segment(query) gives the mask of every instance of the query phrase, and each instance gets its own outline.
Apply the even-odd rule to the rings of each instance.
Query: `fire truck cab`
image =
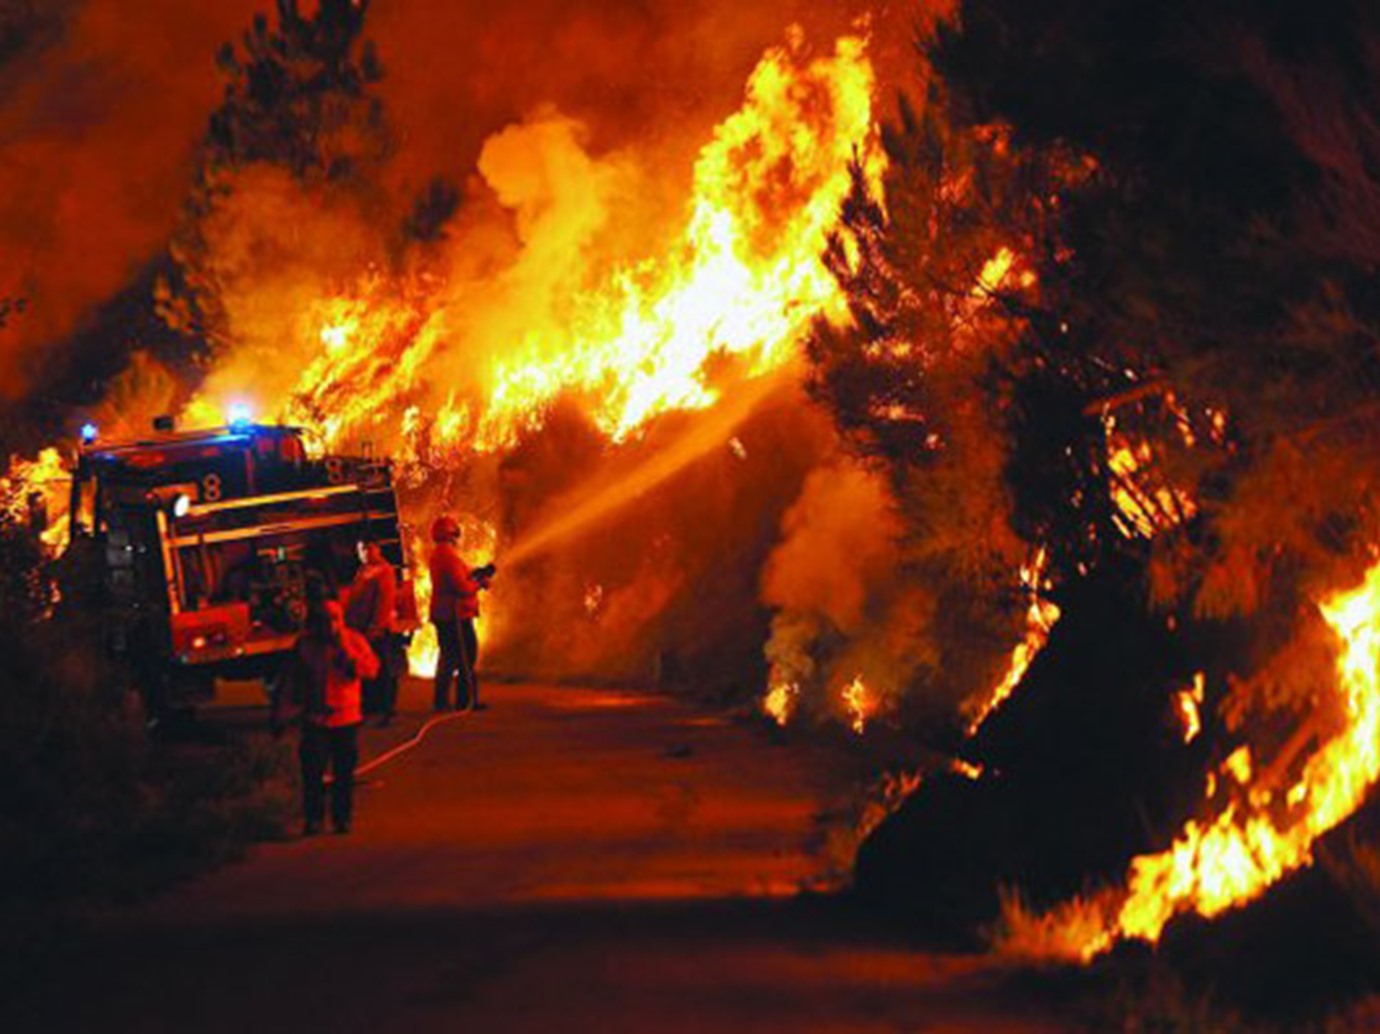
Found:
[[[273,679],[294,642],[305,615],[308,578],[319,576],[333,594],[345,588],[358,567],[357,544],[376,541],[398,572],[398,628],[415,629],[417,617],[409,563],[402,538],[390,462],[367,456],[309,456],[300,428],[243,423],[214,429],[178,432],[161,420],[162,431],[146,440],[106,444],[86,433],[70,491],[71,542],[101,571],[99,594],[111,651],[128,659],[152,710],[183,707],[213,697],[216,677]]]

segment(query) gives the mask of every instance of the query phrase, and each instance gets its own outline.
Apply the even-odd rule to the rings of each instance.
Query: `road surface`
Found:
[[[358,792],[355,832],[256,847],[247,859],[103,921],[70,948],[62,971],[37,980],[7,1016],[25,1030],[234,1032],[777,1031],[1050,1031],[1068,1027],[1021,995],[1018,981],[983,956],[922,950],[838,899],[802,893],[821,873],[823,783],[801,749],[772,743],[765,731],[704,714],[677,702],[643,694],[534,686],[492,687],[491,709],[436,725],[419,746],[376,770]],[[416,729],[424,716],[416,709],[398,728],[368,733],[366,759]],[[413,683],[404,702],[419,709],[426,687]]]

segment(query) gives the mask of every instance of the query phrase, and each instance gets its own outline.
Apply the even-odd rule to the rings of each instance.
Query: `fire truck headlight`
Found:
[[[191,497],[185,493],[179,493],[173,499],[171,508],[173,516],[179,518],[186,516],[190,510],[192,502]]]
[[[82,426],[80,433],[82,443],[88,445],[94,442],[98,436],[98,430],[95,424],[88,422]]]

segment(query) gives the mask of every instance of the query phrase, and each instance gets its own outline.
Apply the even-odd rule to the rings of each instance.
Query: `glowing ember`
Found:
[[[1195,675],[1191,686],[1176,693],[1174,699],[1175,712],[1182,726],[1182,737],[1185,744],[1191,743],[1200,733],[1202,726],[1200,710],[1204,700],[1205,688],[1205,674],[1200,672]]]
[[[1002,247],[995,256],[984,264],[972,293],[975,298],[983,298],[1002,289],[1013,275],[1017,262],[1017,256],[1009,247]],[[1022,288],[1030,288],[1037,282],[1033,270],[1023,269],[1015,273],[1015,283]]]
[[[966,761],[962,759],[955,758],[950,763],[949,768],[954,773],[972,781],[976,781],[980,779],[984,771],[983,766]]]
[[[1021,567],[1021,582],[1028,594],[1030,601],[1026,616],[1026,635],[1014,649],[1003,677],[984,699],[969,709],[971,714],[966,733],[971,737],[990,716],[1009,698],[1021,681],[1030,665],[1046,644],[1050,633],[1061,615],[1060,608],[1041,594],[1049,588],[1045,576],[1047,561],[1046,550],[1040,549],[1028,565]]]
[[[886,772],[870,790],[856,828],[856,834],[859,841],[864,839],[903,804],[906,799],[918,789],[924,778],[920,771]]]
[[[1151,538],[1190,519],[1197,511],[1197,505],[1186,493],[1167,483],[1157,470],[1154,454],[1148,441],[1133,442],[1117,431],[1115,420],[1107,415],[1108,466],[1111,497],[1117,511],[1114,520],[1122,534],[1128,538]]]
[[[1252,900],[1287,873],[1311,862],[1314,841],[1354,812],[1380,774],[1380,564],[1376,564],[1358,589],[1337,594],[1319,606],[1323,616],[1340,640],[1334,691],[1345,724],[1308,758],[1292,787],[1283,794],[1288,810],[1269,808],[1278,795],[1268,787],[1256,787],[1245,802],[1232,801],[1211,822],[1190,821],[1168,851],[1136,858],[1131,865],[1126,889],[1111,889],[1087,901],[1076,900],[1043,916],[1031,916],[1012,909],[1004,918],[1011,931],[1003,947],[1012,952],[1028,952],[1037,942],[1050,954],[1086,960],[1110,948],[1120,938],[1137,938],[1156,943],[1165,925],[1176,915],[1190,910],[1209,918]],[[1221,770],[1243,783],[1252,779],[1250,755],[1243,747],[1224,763]]]
[[[774,682],[763,700],[763,711],[783,727],[788,723],[796,708],[800,690],[799,684],[794,682]]]
[[[1239,748],[1226,758],[1221,767],[1221,771],[1231,775],[1238,784],[1244,786],[1250,783],[1252,776],[1252,768],[1251,753],[1248,747],[1243,746]]]

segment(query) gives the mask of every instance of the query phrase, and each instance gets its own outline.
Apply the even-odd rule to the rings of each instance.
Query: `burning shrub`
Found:
[[[1114,878],[1129,853],[1150,848],[1155,830],[1171,828],[1185,816],[1201,761],[1202,743],[1186,744],[1169,721],[1164,686],[1192,678],[1188,628],[1171,634],[1162,621],[1147,617],[1135,566],[1123,564],[1066,589],[1057,597],[1064,614],[1027,670],[1019,693],[993,714],[962,749],[970,770],[934,773],[860,848],[855,881],[862,896],[970,929],[995,919],[1002,887],[1018,888],[1029,904],[1044,905],[1082,891],[1090,877]]]
[[[943,514],[926,521],[948,477],[967,478],[1009,534],[1046,552],[1049,591],[1060,612],[1045,649],[1026,669],[1020,694],[978,728],[971,750],[984,775],[974,782],[932,779],[859,850],[858,886],[890,903],[953,907],[968,921],[993,914],[1002,882],[1026,888],[1036,907],[1085,892],[1052,917],[1007,899],[1013,944],[1074,946],[1085,959],[1127,936],[1155,941],[1175,915],[1223,916],[1311,861],[1313,845],[1363,804],[1376,780],[1376,552],[1374,312],[1365,162],[1340,158],[1373,153],[1374,23],[1344,3],[1334,13],[1361,34],[1318,37],[1288,58],[1303,70],[1273,63],[1282,23],[1264,9],[1249,23],[1162,10],[1134,29],[1089,3],[1063,23],[1006,0],[974,0],[938,50],[960,121],[902,118],[913,159],[893,155],[886,207],[855,197],[856,248],[838,247],[834,266],[850,289],[858,330],[818,335],[813,353],[822,390],[859,448],[917,476],[896,492],[923,548],[948,542]],[[987,335],[965,339],[943,320],[973,270],[941,276],[955,248],[932,257],[947,202],[963,196],[962,147],[974,140],[1005,142],[979,158],[967,229],[995,210],[1018,232],[1004,267],[1030,271],[994,292]],[[1359,88],[1323,118],[1301,102],[1309,60],[1364,69]],[[978,555],[972,499],[951,508],[968,519],[949,558]],[[1353,235],[1319,224],[1319,203],[1357,208]],[[1172,81],[1177,101],[1144,87]],[[1204,60],[1205,33],[1225,61]],[[1304,155],[1319,164],[1320,179],[1302,171]],[[905,204],[926,217],[907,225]]]

